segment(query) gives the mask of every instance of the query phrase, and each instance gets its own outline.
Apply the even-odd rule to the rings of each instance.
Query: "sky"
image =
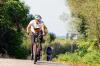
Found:
[[[45,25],[46,25],[49,32],[56,34],[56,36],[65,36],[68,31],[69,27],[68,23],[69,21],[68,19],[65,23],[64,21],[60,19],[60,16],[64,13],[66,13],[69,18],[71,14],[70,11],[70,10],[68,6],[68,5],[65,4],[65,0],[22,0],[20,1],[24,1],[26,5],[28,5],[30,8],[30,14],[34,14],[32,15],[37,14],[38,14],[42,16],[42,20],[43,20]]]

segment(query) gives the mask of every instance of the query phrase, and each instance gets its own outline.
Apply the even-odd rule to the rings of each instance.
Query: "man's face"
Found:
[[[36,19],[36,22],[37,24],[41,22],[40,21],[39,19]]]

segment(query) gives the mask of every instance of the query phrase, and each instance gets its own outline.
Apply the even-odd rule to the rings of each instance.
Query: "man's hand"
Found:
[[[46,35],[43,31],[43,36],[45,36]]]

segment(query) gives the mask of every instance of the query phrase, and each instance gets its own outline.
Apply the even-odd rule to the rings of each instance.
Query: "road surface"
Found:
[[[15,59],[8,59],[0,58],[0,66],[69,66],[69,65],[58,63],[51,62],[43,61],[38,61],[37,64],[34,64],[33,61],[29,60],[25,60]]]

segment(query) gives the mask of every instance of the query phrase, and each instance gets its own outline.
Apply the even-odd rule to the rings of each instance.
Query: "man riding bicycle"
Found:
[[[38,50],[33,48],[36,48],[38,46],[34,47],[36,45],[36,41],[35,41],[37,37],[36,34],[39,36],[40,35],[41,35],[40,38],[40,47],[42,50],[42,46],[41,43],[43,39],[43,35],[45,34],[44,29],[44,24],[42,20],[41,21],[42,17],[39,15],[35,15],[34,17],[35,19],[30,21],[30,22],[27,27],[27,32],[29,35],[29,28],[31,30],[31,34],[32,48],[32,58],[33,60],[33,55],[35,50],[36,51]],[[37,61],[33,62],[36,63],[36,62]],[[33,50],[34,50],[34,51],[33,51]]]

